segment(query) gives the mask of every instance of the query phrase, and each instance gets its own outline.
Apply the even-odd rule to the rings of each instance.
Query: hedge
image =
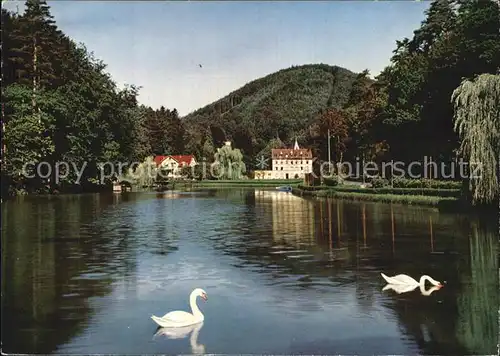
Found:
[[[391,185],[395,188],[423,188],[446,189],[462,189],[462,182],[449,180],[443,180],[421,179],[414,179],[398,178],[394,178]]]
[[[445,201],[450,203],[459,201],[457,198],[432,196],[412,195],[377,194],[354,193],[348,192],[338,192],[332,191],[332,194],[327,196],[332,196],[336,198],[364,201],[373,201],[389,203],[396,203],[407,204],[424,205],[437,206]]]
[[[457,197],[461,196],[461,189],[446,189],[424,188],[362,188],[342,186],[339,186],[332,189],[342,192],[351,192],[373,194],[381,194],[404,195],[412,195],[429,196],[452,197]]]

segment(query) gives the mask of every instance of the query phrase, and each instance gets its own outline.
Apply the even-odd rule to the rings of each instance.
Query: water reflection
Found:
[[[58,345],[66,342],[72,337],[82,331],[92,314],[99,312],[99,308],[90,303],[90,298],[108,295],[113,291],[113,285],[122,282],[124,293],[135,293],[138,244],[130,238],[134,225],[148,234],[151,227],[141,223],[148,219],[143,216],[139,219],[129,212],[129,208],[144,201],[150,201],[148,197],[125,194],[103,195],[91,194],[54,197],[33,197],[7,202],[2,205],[2,319],[8,321],[9,327],[2,328],[3,350],[7,352],[26,353],[52,353]],[[149,240],[148,249],[168,251],[170,242],[164,235],[157,236],[157,247],[153,236]],[[161,228],[162,209],[157,209],[157,226]]]
[[[159,327],[153,337],[164,336],[170,339],[183,339],[191,335],[189,340],[191,349],[191,354],[205,354],[205,346],[198,343],[198,339],[200,331],[202,328],[204,323],[203,322],[188,326],[176,328],[163,328]]]
[[[110,293],[111,279],[99,274],[112,268],[113,255],[106,245],[99,249],[100,269],[95,263],[94,245],[92,239],[92,228],[86,223],[93,218],[102,205],[110,204],[110,201],[94,195],[84,198],[52,199],[41,204],[39,201],[28,201],[21,203],[7,202],[2,207],[2,318],[8,321],[8,327],[2,328],[3,350],[7,352],[13,351],[17,353],[52,352],[55,345],[65,341],[82,327],[82,321],[87,319],[92,310],[87,297]],[[55,329],[60,329],[59,333],[51,333]]]
[[[271,214],[272,220],[272,229],[274,241],[287,243],[296,246],[303,244],[309,244],[313,243],[314,235],[314,213],[311,208],[312,202],[301,198],[286,192],[263,190],[255,190],[255,203],[264,208]]]
[[[382,291],[391,290],[392,290],[398,294],[407,293],[412,291],[419,287],[421,294],[425,296],[429,296],[430,295],[435,291],[439,290],[442,287],[434,286],[430,287],[427,291],[424,285],[413,285],[391,284],[386,284],[382,290]]]
[[[469,240],[470,258],[461,271],[463,278],[462,283],[465,287],[463,291],[458,297],[458,325],[456,334],[467,349],[474,350],[478,354],[492,354],[497,350],[494,346],[500,334],[498,314],[500,301],[499,296],[498,236],[493,228],[493,224],[486,224],[472,221],[471,236]]]
[[[497,342],[498,274],[498,245],[496,225],[461,215],[444,214],[432,209],[382,204],[349,202],[330,199],[303,199],[281,192],[244,189],[210,190],[193,193],[177,193],[173,196],[142,193],[76,196],[11,202],[2,204],[2,319],[9,328],[2,328],[3,351],[20,353],[152,353],[205,353],[205,343],[213,353],[291,353],[492,354]],[[156,330],[157,342],[151,342],[150,313],[165,306],[176,310],[184,305],[186,292],[201,286],[216,297],[207,306],[202,345],[198,341],[200,330]],[[448,284],[438,291],[434,288],[412,292],[382,285],[380,271],[390,274],[430,275]],[[174,338],[189,338],[191,346],[185,345]]]

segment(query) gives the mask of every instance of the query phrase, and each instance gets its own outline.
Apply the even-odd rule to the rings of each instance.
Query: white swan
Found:
[[[387,284],[382,290],[383,291],[389,290],[390,289],[394,291],[399,294],[410,292],[414,290],[417,286],[417,285],[392,284]],[[421,284],[420,283],[419,287],[421,294],[425,296],[429,296],[431,294],[435,291],[440,289],[442,287],[438,286],[434,286],[427,290],[425,290],[425,286]]]
[[[199,323],[204,321],[204,316],[201,312],[196,303],[196,299],[198,296],[202,298],[206,301],[207,299],[207,295],[205,291],[200,288],[196,288],[191,292],[190,297],[190,303],[192,314],[184,311],[173,311],[168,313],[161,317],[158,317],[154,315],[151,316],[151,319],[156,322],[159,326],[168,328],[173,327],[183,327]]]
[[[382,290],[382,291],[391,290],[395,291],[398,295],[399,294],[410,292],[414,290],[417,286],[418,285],[412,285],[396,284],[392,284],[388,283]]]
[[[443,287],[443,284],[440,282],[435,280],[427,275],[422,275],[419,281],[418,281],[413,278],[409,276],[404,274],[400,274],[393,277],[389,277],[382,273],[381,274],[382,276],[388,284],[395,284],[400,285],[415,286],[415,288],[420,285],[424,286],[426,280],[435,286],[439,287]]]
[[[168,339],[182,339],[186,337],[191,333],[190,342],[192,354],[205,354],[205,346],[198,343],[197,339],[200,331],[203,326],[203,321],[197,324],[193,324],[189,326],[173,328],[158,328],[157,332],[155,333],[154,337],[161,335],[165,335]]]

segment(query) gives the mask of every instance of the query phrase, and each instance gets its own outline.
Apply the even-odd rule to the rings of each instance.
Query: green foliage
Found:
[[[140,89],[132,85],[119,90],[106,71],[106,65],[97,59],[82,45],[78,45],[58,30],[46,1],[27,0],[25,13],[19,16],[2,8],[2,23],[7,32],[2,31],[2,95],[5,106],[3,116],[2,138],[5,145],[2,164],[2,194],[8,191],[40,191],[41,187],[55,189],[75,189],[77,177],[76,169],[83,169],[83,175],[78,183],[86,190],[110,182],[101,182],[99,164],[105,162],[109,165],[113,164],[117,173],[120,163],[140,162],[150,155],[184,154],[185,129],[176,110],[168,110],[163,107],[157,110],[138,105],[137,98]],[[52,176],[45,180],[38,176],[29,178],[21,172],[23,165],[31,161],[47,162],[54,168],[56,162],[62,161],[73,165],[65,177],[60,177],[59,182]],[[151,183],[143,177],[137,180],[140,185]],[[32,174],[32,170],[24,173]]]
[[[334,176],[330,178],[324,178],[324,184],[331,187],[341,185],[343,182],[342,178],[339,176]]]
[[[449,189],[427,188],[392,188],[388,187],[378,188],[364,188],[354,187],[340,186],[335,188],[337,191],[346,192],[356,192],[361,193],[380,194],[403,195],[419,195],[430,196],[449,197],[453,197],[457,198],[461,196],[461,189]]]
[[[384,194],[355,193],[343,192],[333,192],[331,196],[338,198],[362,201],[373,201],[389,203],[394,203],[414,205],[424,205],[437,206],[444,201],[455,202],[458,200],[456,198],[415,195]]]
[[[453,181],[446,181],[426,179],[414,179],[398,178],[394,178],[391,185],[395,188],[423,188],[446,189],[460,189],[462,184],[461,182]]]
[[[256,158],[259,158],[263,157],[266,159],[270,159],[271,157],[272,149],[285,148],[285,146],[283,142],[278,137],[270,140],[266,146],[256,155]],[[259,168],[261,167],[256,167]]]
[[[452,98],[455,108],[455,128],[462,139],[461,152],[470,163],[481,163],[479,177],[472,177],[469,181],[473,203],[489,203],[498,198],[500,190],[499,183],[498,163],[500,159],[500,75],[482,74],[472,81],[466,80],[453,92]]]
[[[40,162],[42,158],[49,156],[54,152],[54,145],[50,135],[54,127],[55,118],[50,105],[46,105],[38,112],[33,112],[31,104],[31,99],[32,93],[29,87],[15,84],[8,87],[4,90],[5,108],[5,127],[4,142],[7,149],[6,156],[15,156],[16,159],[12,159],[8,161],[9,167],[12,173],[16,175],[21,174],[21,169],[24,163],[32,161],[36,162]],[[50,93],[40,93],[39,96],[43,103],[47,104],[55,101],[50,97]]]
[[[300,189],[306,191],[318,191],[328,189],[324,186],[311,186],[300,184],[298,185],[298,189]]]
[[[462,78],[469,78],[482,73],[496,73],[500,65],[500,30],[499,3],[493,0],[479,0],[464,1],[438,0],[431,3],[426,18],[415,32],[413,38],[398,41],[391,65],[382,72],[378,79],[385,87],[388,97],[388,103],[381,118],[379,135],[388,140],[393,158],[407,161],[421,159],[424,155],[451,160],[458,145],[458,139],[453,129],[453,109],[449,99],[453,91],[459,85]],[[414,142],[425,142],[425,145],[415,145]]]
[[[154,157],[149,156],[142,162],[135,167],[129,167],[125,174],[118,178],[121,181],[127,181],[132,184],[138,185],[140,187],[152,187],[156,182],[158,174],[158,170],[155,162],[154,161]]]
[[[215,160],[213,164],[214,175],[219,179],[237,180],[242,178],[244,173],[246,173],[246,167],[243,161],[243,156],[240,150],[235,148],[234,149],[229,145],[225,145],[222,147],[217,149],[217,151],[214,155]]]
[[[372,201],[388,203],[393,203],[417,205],[423,205],[436,206],[449,203],[455,203],[459,201],[457,198],[450,196],[433,196],[404,194],[394,193],[373,193],[370,189],[354,191],[342,191],[337,188],[331,189],[325,189],[325,187],[316,187],[299,185],[297,193],[300,192],[310,195],[317,196],[360,201]]]
[[[381,188],[386,187],[390,185],[390,183],[387,179],[379,177],[378,177],[371,179],[371,184],[373,188]]]
[[[325,186],[309,186],[299,185],[299,188],[308,191],[332,191],[347,193],[379,194],[386,195],[401,195],[424,196],[459,198],[463,195],[461,189],[431,188],[393,188],[389,187],[373,188],[362,188],[358,186],[338,185],[331,185],[325,184]]]

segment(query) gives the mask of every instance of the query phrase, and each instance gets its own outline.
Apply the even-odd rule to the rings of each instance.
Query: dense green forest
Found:
[[[2,8],[2,196],[9,192],[60,190],[71,189],[81,191],[99,189],[97,162],[129,162],[142,161],[149,155],[183,152],[184,129],[176,109],[169,110],[162,107],[157,110],[137,104],[138,87],[130,86],[120,90],[106,71],[106,65],[97,59],[81,44],[76,43],[58,29],[45,1],[27,0],[24,14],[19,15]],[[53,177],[42,178],[33,172],[35,165],[28,166],[31,170],[22,174],[23,165],[29,161],[54,163],[60,161],[73,163],[79,170],[84,167],[82,180],[75,185],[76,172],[71,166],[66,178],[57,183]],[[48,171],[46,165],[39,170],[44,177]],[[26,175],[35,176],[29,179]]]
[[[129,162],[144,161],[149,155],[190,154],[213,161],[216,150],[227,139],[242,152],[247,172],[253,171],[256,155],[269,155],[271,148],[291,145],[296,137],[300,145],[313,148],[315,156],[326,159],[327,131],[332,133],[332,160],[352,161],[359,157],[375,160],[422,160],[425,155],[443,161],[453,161],[458,155],[461,142],[454,125],[453,92],[463,81],[484,73],[498,74],[500,66],[500,27],[499,4],[493,0],[438,0],[432,2],[420,27],[414,31],[413,37],[397,40],[390,65],[375,79],[371,79],[368,71],[355,73],[337,66],[315,64],[291,67],[251,82],[221,99],[182,118],[173,107],[176,103],[164,103],[173,109],[147,107],[138,103],[139,87],[133,86],[119,89],[107,72],[105,64],[95,59],[83,44],[77,44],[58,28],[45,1],[27,0],[24,14],[18,14],[2,9],[2,195],[18,191],[79,190],[98,189],[98,162]],[[76,184],[74,170],[58,183],[55,179],[29,178],[21,174],[22,165],[28,161],[71,162],[80,167],[87,162],[82,180]]]

